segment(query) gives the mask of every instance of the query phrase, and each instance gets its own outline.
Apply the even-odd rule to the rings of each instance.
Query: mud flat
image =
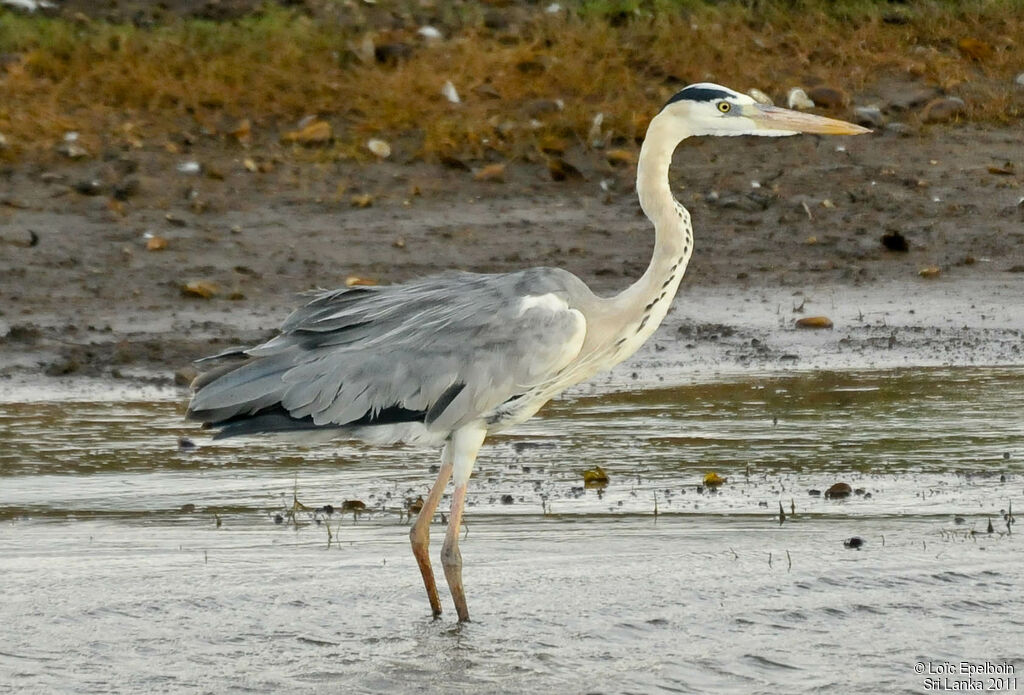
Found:
[[[392,283],[447,268],[499,273],[533,265],[561,265],[603,291],[613,293],[641,274],[651,248],[651,231],[635,201],[630,172],[610,168],[591,152],[578,154],[585,181],[551,182],[545,170],[522,165],[501,184],[474,181],[469,173],[424,164],[330,165],[301,164],[257,177],[245,171],[230,152],[215,148],[194,156],[229,173],[217,179],[178,172],[178,158],[159,152],[139,152],[127,175],[105,163],[68,163],[49,167],[27,166],[7,171],[0,220],[0,379],[80,376],[169,384],[191,360],[225,346],[256,342],[271,334],[304,289],[339,286],[352,277]],[[696,251],[672,313],[647,350],[668,368],[794,367],[923,365],[927,364],[1020,364],[1024,305],[1024,212],[1020,174],[992,174],[1009,162],[1024,171],[1018,135],[1005,129],[937,128],[909,138],[887,132],[857,139],[734,140],[685,143],[676,156],[675,193],[692,210],[697,230]],[[357,208],[335,194],[340,182],[354,182],[374,196],[371,207]],[[834,322],[831,330],[796,330],[795,320],[821,314]],[[198,280],[214,287],[211,298],[186,296],[182,287]],[[131,203],[119,206],[115,190],[129,178],[134,181]],[[887,249],[880,238],[899,234],[908,250]],[[82,180],[104,181],[97,195],[82,193]],[[167,242],[160,250],[147,250],[154,236]]]

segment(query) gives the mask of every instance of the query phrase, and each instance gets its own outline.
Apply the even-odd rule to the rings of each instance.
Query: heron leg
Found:
[[[429,532],[434,513],[440,501],[452,473],[453,465],[451,442],[447,442],[444,447],[439,475],[422,507],[410,532],[412,550],[420,569],[434,618],[439,617],[442,612],[434,575],[429,556]]]
[[[469,478],[479,450],[486,435],[486,431],[479,428],[463,428],[452,434],[452,442],[454,465],[454,482],[455,488],[452,499],[451,512],[441,555],[441,559],[447,582],[451,591],[459,622],[469,622],[469,616],[465,593],[462,581],[462,560],[459,548],[459,534]]]

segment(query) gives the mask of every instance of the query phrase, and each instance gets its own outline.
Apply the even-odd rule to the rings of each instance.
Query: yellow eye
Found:
[[[722,113],[728,113],[731,109],[731,103],[723,101],[719,102],[717,106],[719,111]]]

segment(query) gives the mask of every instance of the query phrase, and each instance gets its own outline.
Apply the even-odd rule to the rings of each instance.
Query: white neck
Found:
[[[659,114],[651,122],[639,156],[636,188],[642,208],[655,227],[655,243],[653,256],[643,276],[621,293],[607,300],[605,324],[587,333],[600,347],[603,357],[600,366],[607,367],[625,359],[636,351],[653,333],[663,320],[674,297],[692,252],[693,240],[689,213],[672,197],[668,177],[673,152],[680,141],[688,136],[669,115]]]
[[[655,249],[650,268],[654,267],[659,259],[679,257],[685,247],[692,247],[692,236],[689,226],[689,214],[672,196],[668,176],[674,150],[689,133],[680,132],[679,126],[671,121],[671,117],[661,113],[651,121],[641,149],[638,165],[636,189],[642,209],[654,225],[656,234]],[[688,248],[685,253],[688,258],[692,248]]]
[[[642,277],[614,299],[625,316],[628,311],[641,311],[653,301],[664,303],[664,310],[670,304],[693,250],[693,238],[689,212],[672,196],[668,176],[674,150],[687,135],[670,116],[661,113],[651,121],[639,156],[636,188],[642,210],[655,226],[655,245],[651,261]],[[664,317],[662,312],[655,325]]]

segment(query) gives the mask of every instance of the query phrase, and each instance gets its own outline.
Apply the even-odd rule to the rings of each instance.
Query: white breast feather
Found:
[[[567,309],[568,305],[565,300],[552,293],[541,295],[533,295],[524,297],[521,301],[518,315],[521,316],[528,311],[535,308],[540,308],[549,311],[563,311]]]

